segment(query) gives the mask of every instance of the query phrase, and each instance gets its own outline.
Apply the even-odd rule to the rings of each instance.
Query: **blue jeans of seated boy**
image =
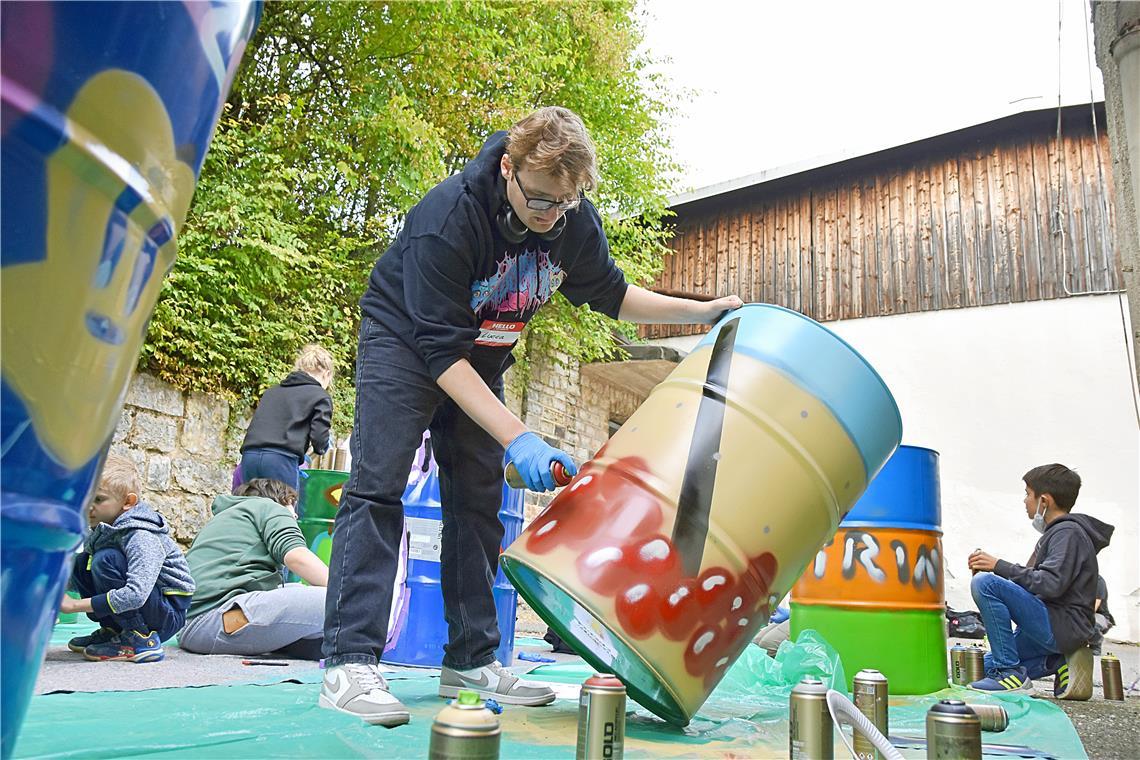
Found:
[[[298,491],[300,490],[300,477],[298,457],[287,450],[267,447],[245,450],[242,455],[239,467],[243,484],[257,478],[263,478],[280,481]]]
[[[1045,604],[1036,596],[1015,583],[992,573],[984,572],[974,576],[971,583],[971,594],[983,620],[991,651],[985,657],[985,671],[1008,671],[1023,667],[1027,669],[1029,678],[1042,678],[1055,672],[1049,665],[1056,663],[1059,654]],[[1018,629],[1012,630],[1015,622]]]
[[[352,467],[335,520],[326,600],[323,651],[327,667],[349,663],[376,663],[384,648],[404,519],[401,497],[424,430],[429,429],[439,472],[443,522],[440,567],[440,580],[449,635],[442,664],[463,671],[492,663],[500,638],[492,589],[504,530],[498,516],[502,500],[504,447],[460,410],[433,381],[421,356],[388,329],[366,315],[362,319],[357,353],[355,422],[351,442]],[[496,376],[489,384],[493,392],[501,394],[501,381]]]
[[[116,631],[133,630],[145,634],[155,630],[161,642],[169,639],[182,627],[191,599],[190,595],[164,595],[156,586],[140,608],[110,615],[104,618],[96,617],[94,613],[87,613],[88,617],[103,626]],[[93,556],[83,552],[76,557],[73,578],[76,588],[83,598],[90,598],[126,585],[127,575],[127,561],[125,555],[115,547],[98,550]]]

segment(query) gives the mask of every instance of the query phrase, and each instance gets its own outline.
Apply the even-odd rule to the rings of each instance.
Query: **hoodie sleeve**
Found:
[[[1080,528],[1059,530],[1050,538],[1049,545],[1038,550],[1040,561],[1033,569],[1003,560],[998,560],[994,570],[995,574],[1004,577],[1045,600],[1057,600],[1068,591],[1079,570],[1082,550]]]
[[[293,549],[307,546],[304,537],[300,530],[296,519],[287,509],[273,503],[265,511],[259,521],[259,529],[263,543],[275,564],[280,565],[284,564],[284,556]]]
[[[329,435],[331,427],[332,404],[329,395],[325,392],[315,405],[310,421],[309,442],[315,454],[322,455],[327,451],[330,445]]]
[[[473,270],[472,261],[439,235],[430,233],[411,237],[404,255],[403,270],[404,305],[413,325],[413,338],[434,380],[458,360],[469,356],[474,341],[478,334],[475,317],[470,304]]]
[[[166,555],[165,549],[158,535],[145,530],[133,530],[123,545],[127,566],[127,577],[124,586],[91,598],[93,612],[98,618],[141,608],[155,587]]]
[[[578,306],[588,303],[593,310],[617,319],[628,287],[623,273],[610,254],[607,240],[595,211],[594,228],[590,232],[583,247],[574,263],[568,270],[560,291],[573,305]]]

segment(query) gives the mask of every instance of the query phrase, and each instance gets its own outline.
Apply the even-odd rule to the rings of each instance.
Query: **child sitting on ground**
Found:
[[[195,588],[186,559],[171,537],[162,517],[139,499],[140,485],[134,465],[123,457],[108,455],[89,510],[89,523],[92,529],[75,561],[69,587],[83,598],[63,597],[61,612],[84,612],[101,627],[89,635],[72,638],[67,647],[93,661],[123,660],[137,662],[153,662],[165,659],[162,644],[182,627]]]
[[[309,447],[319,456],[329,449],[332,403],[327,390],[334,376],[334,363],[331,354],[318,344],[307,344],[298,354],[293,371],[279,384],[268,389],[260,399],[242,444],[239,471],[242,483],[260,478],[280,481],[299,491],[299,468]]]
[[[302,659],[320,659],[328,568],[307,546],[293,511],[298,497],[296,490],[278,481],[257,478],[238,487],[236,495],[219,495],[212,505],[213,517],[200,532],[186,555],[198,588],[178,643],[183,650],[201,654],[255,655],[273,652]],[[284,565],[311,585],[283,584],[279,566]]]
[[[1032,680],[1055,674],[1054,695],[1058,698],[1075,698],[1074,690],[1091,690],[1092,656],[1087,645],[1095,633],[1093,612],[1098,574],[1097,553],[1109,543],[1114,527],[1085,514],[1071,514],[1082,482],[1078,474],[1058,463],[1033,468],[1024,475],[1026,513],[1041,536],[1026,566],[999,559],[978,549],[969,556],[969,568],[977,573],[971,583],[971,593],[983,619],[992,651],[985,656],[986,677],[969,685],[972,689],[991,692],[1014,691],[1033,692]]]

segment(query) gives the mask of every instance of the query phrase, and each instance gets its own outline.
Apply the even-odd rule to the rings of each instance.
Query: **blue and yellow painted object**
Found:
[[[69,570],[66,561],[86,530],[85,506],[109,444],[161,284],[176,256],[176,243],[215,125],[244,51],[260,16],[259,2],[47,3],[6,3],[0,20],[2,97],[0,180],[2,185],[0,359],[0,533],[2,537],[2,755],[10,756]]]
[[[792,585],[897,446],[901,437],[901,417],[888,388],[870,365],[846,343],[815,321],[781,307],[753,303],[723,317],[502,557],[503,568],[530,605],[595,668],[618,675],[638,702],[670,722],[685,725],[766,621],[771,609]]]

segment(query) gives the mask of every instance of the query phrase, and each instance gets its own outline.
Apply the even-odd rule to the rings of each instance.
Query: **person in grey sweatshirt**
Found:
[[[67,647],[93,661],[155,662],[164,659],[163,641],[172,637],[183,625],[195,588],[186,558],[171,537],[162,516],[139,500],[140,487],[137,472],[130,460],[110,454],[105,464],[88,513],[91,530],[75,560],[69,587],[82,598],[63,597],[61,612],[84,612],[101,627],[91,634],[70,639]]]

